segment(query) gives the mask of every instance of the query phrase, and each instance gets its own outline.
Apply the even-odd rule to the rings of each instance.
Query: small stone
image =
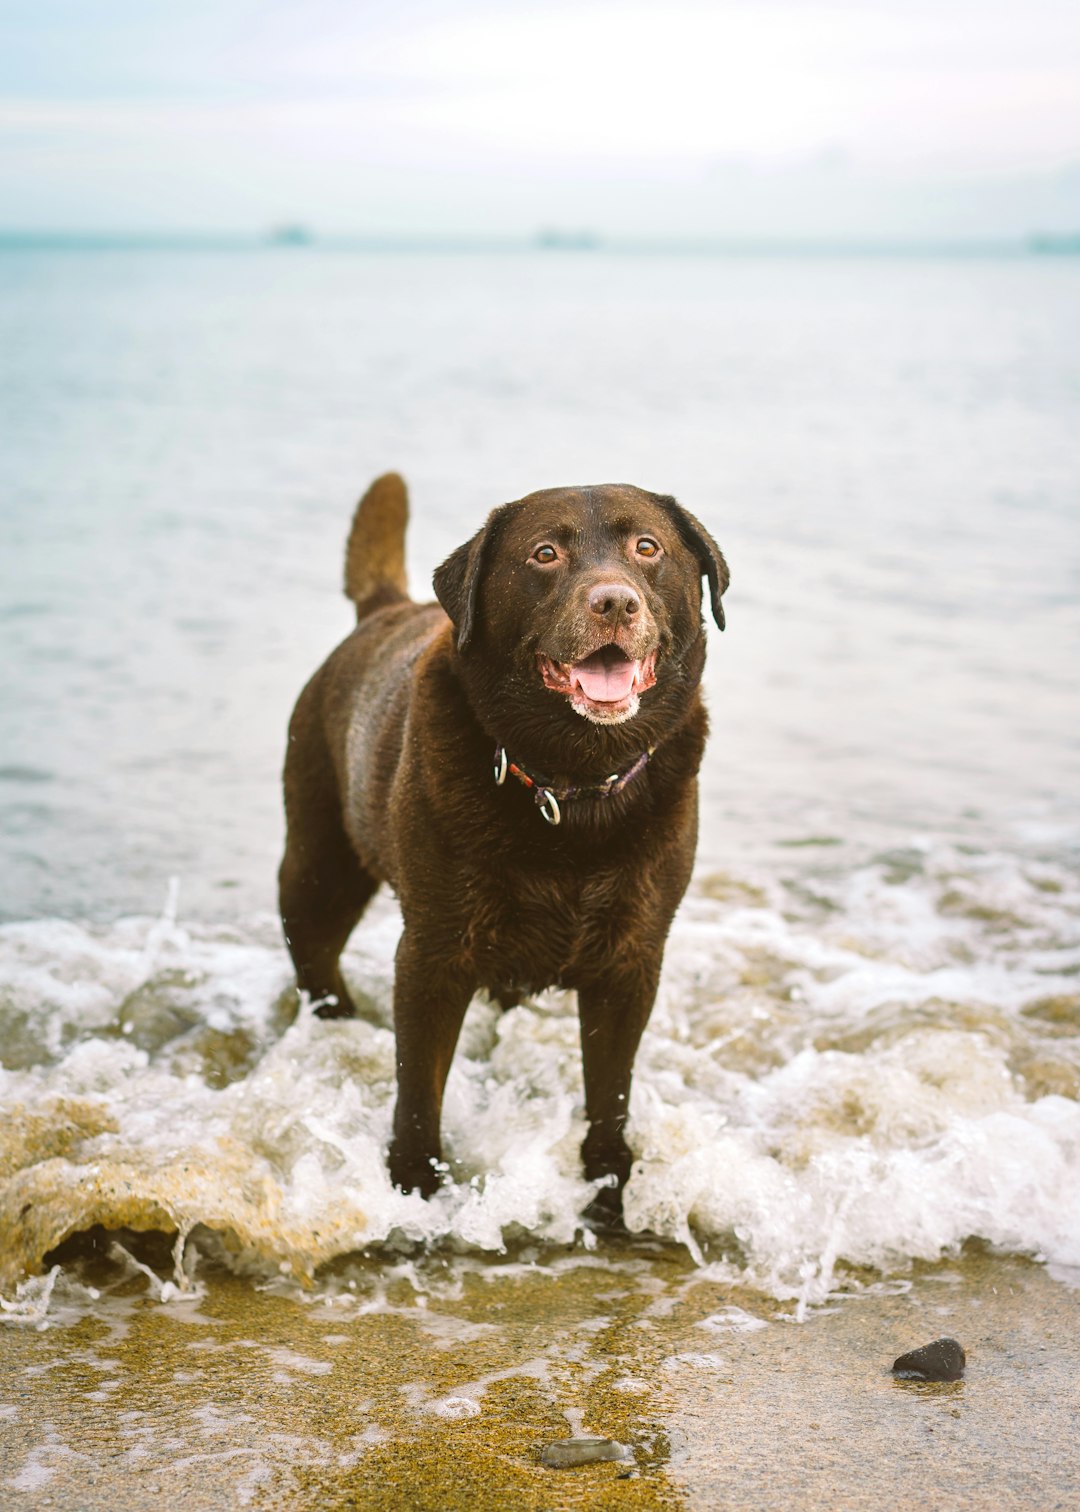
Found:
[[[568,1468],[596,1462],[625,1460],[631,1458],[631,1451],[627,1446],[608,1438],[587,1436],[582,1436],[554,1441],[545,1446],[541,1454],[541,1464],[548,1468]]]
[[[892,1373],[900,1379],[928,1381],[953,1381],[961,1379],[964,1373],[966,1358],[963,1348],[955,1339],[943,1337],[899,1356],[892,1365]]]

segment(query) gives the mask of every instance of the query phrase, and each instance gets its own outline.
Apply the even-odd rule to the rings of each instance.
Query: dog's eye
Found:
[[[638,555],[648,558],[656,557],[660,555],[661,549],[659,545],[654,539],[647,537],[641,537],[636,544],[636,551]]]
[[[557,548],[550,544],[545,543],[537,547],[533,553],[533,559],[539,563],[545,565],[555,562],[558,558],[558,553]]]

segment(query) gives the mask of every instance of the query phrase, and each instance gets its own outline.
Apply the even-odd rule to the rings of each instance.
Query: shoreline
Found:
[[[595,1251],[529,1251],[498,1262],[453,1255],[353,1260],[305,1298],[258,1290],[248,1281],[210,1269],[199,1299],[163,1304],[148,1299],[145,1275],[83,1260],[80,1274],[109,1288],[76,1322],[59,1319],[45,1330],[6,1328],[0,1353],[0,1481],[12,1507],[125,1511],[167,1494],[192,1508],[388,1509],[713,1508],[871,1508],[910,1498],[939,1509],[1068,1507],[1080,1504],[1080,1415],[1075,1386],[1080,1367],[1080,1294],[1031,1261],[967,1249],[959,1259],[914,1266],[907,1277],[875,1281],[794,1323],[790,1305],[710,1279],[677,1247],[634,1238],[600,1241]],[[964,1381],[938,1385],[896,1381],[889,1370],[898,1353],[943,1334],[957,1336],[969,1356]],[[634,1460],[547,1471],[538,1462],[543,1444],[575,1434],[603,1434],[630,1446]]]

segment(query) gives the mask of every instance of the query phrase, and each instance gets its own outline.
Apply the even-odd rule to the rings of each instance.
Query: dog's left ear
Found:
[[[696,556],[702,572],[708,578],[712,615],[721,632],[725,629],[725,616],[721,598],[729,585],[730,575],[725,559],[711,535],[701,523],[671,496],[657,496],[657,501],[673,521],[683,542]]]
[[[464,652],[472,638],[478,589],[483,567],[483,560],[492,521],[490,516],[485,525],[468,541],[458,548],[434,571],[433,584],[438,601],[457,629],[457,648]]]

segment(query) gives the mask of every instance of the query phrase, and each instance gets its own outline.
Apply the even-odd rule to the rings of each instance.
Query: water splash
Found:
[[[1074,873],[1050,862],[921,846],[855,867],[796,871],[792,877],[703,878],[674,925],[659,1002],[637,1062],[629,1135],[636,1158],[625,1201],[628,1225],[687,1245],[695,1258],[796,1304],[796,1317],[825,1301],[852,1265],[894,1270],[953,1251],[970,1235],[1065,1266],[1080,1265],[1080,954],[1074,940],[1080,893]],[[522,1233],[563,1244],[588,1239],[580,1216],[594,1189],[581,1175],[578,1149],[585,1130],[577,1027],[571,1000],[555,992],[503,1014],[480,1000],[470,1010],[444,1103],[450,1181],[431,1202],[395,1191],[385,1170],[395,1079],[389,984],[400,919],[390,902],[378,902],[345,957],[362,1015],[349,1023],[322,1022],[296,1000],[274,920],[254,919],[242,929],[178,923],[175,889],[161,918],[90,928],[47,920],[0,930],[0,1005],[6,1028],[0,1086],[0,1227],[8,1238],[0,1260],[6,1318],[49,1304],[34,1273],[63,1239],[94,1226],[176,1234],[172,1279],[158,1282],[160,1300],[192,1295],[198,1254],[209,1247],[235,1269],[308,1281],[325,1261],[368,1245],[442,1242],[492,1252]]]

